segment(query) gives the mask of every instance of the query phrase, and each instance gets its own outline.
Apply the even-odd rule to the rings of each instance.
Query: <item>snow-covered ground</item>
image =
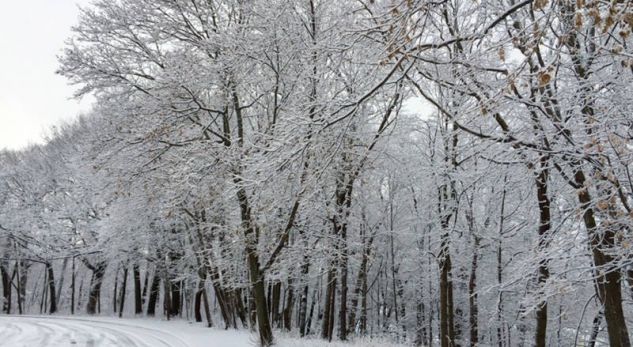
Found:
[[[5,347],[139,347],[244,347],[257,346],[257,337],[246,330],[227,330],[212,328],[177,320],[165,321],[150,319],[122,319],[111,317],[25,316],[0,316],[0,346]],[[301,339],[283,335],[277,337],[276,347],[312,347],[365,346],[369,347],[396,346],[379,340],[362,340],[351,343],[328,343],[318,339]]]
[[[86,346],[91,347],[117,347],[121,346],[140,347],[194,347],[253,346],[255,341],[248,332],[204,328],[200,326],[181,321],[169,321],[134,319],[123,319],[104,317],[22,316],[0,316],[0,346],[23,347],[41,347],[45,346],[66,347]]]

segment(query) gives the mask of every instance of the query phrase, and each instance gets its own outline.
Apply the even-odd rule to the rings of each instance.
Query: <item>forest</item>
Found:
[[[633,97],[633,2],[627,0],[97,0],[81,9],[80,19],[59,58],[59,72],[76,87],[76,97],[95,97],[91,111],[53,129],[45,144],[0,151],[0,305],[3,314],[111,315],[193,320],[209,326],[252,331],[261,347],[273,345],[279,332],[328,341],[350,341],[367,336],[415,346],[630,346],[633,329]]]

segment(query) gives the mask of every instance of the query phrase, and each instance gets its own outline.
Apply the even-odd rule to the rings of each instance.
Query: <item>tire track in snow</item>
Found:
[[[19,316],[0,316],[0,346],[23,347],[45,347],[49,346],[62,347],[116,347],[120,346],[131,347],[188,347],[187,343],[175,335],[156,329],[136,325],[99,320],[65,317]]]

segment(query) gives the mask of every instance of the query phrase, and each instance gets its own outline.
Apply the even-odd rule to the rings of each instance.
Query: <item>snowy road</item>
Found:
[[[215,328],[208,328],[201,324],[178,320],[166,321],[158,319],[138,318],[127,318],[121,319],[113,317],[94,316],[32,316],[0,315],[0,347],[252,347],[257,346],[257,336],[245,329],[239,330]],[[405,347],[397,344],[379,340],[365,340],[361,339],[351,342],[329,342],[316,338],[301,338],[277,332],[276,347]]]
[[[221,336],[224,331],[202,328],[198,326],[192,326],[184,322],[169,322],[138,320],[119,320],[115,318],[91,318],[31,316],[0,316],[0,346],[13,347],[102,347],[195,347],[203,345],[210,346],[252,346],[247,335],[241,334],[232,334],[228,336]]]

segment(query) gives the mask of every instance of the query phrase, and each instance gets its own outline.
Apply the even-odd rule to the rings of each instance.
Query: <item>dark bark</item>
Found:
[[[128,267],[124,266],[123,276],[123,280],[121,286],[119,300],[119,317],[122,317],[125,301],[127,283],[128,271]]]
[[[194,297],[194,318],[196,322],[202,322],[201,306],[202,302],[202,293],[204,288],[204,284],[199,281],[197,290]]]
[[[207,275],[205,267],[198,270],[198,283],[197,288],[194,299],[194,314],[196,322],[202,322],[201,306],[202,304],[202,297],[205,290],[205,284]]]
[[[96,314],[99,308],[100,304],[100,300],[101,288],[104,275],[105,275],[106,267],[107,266],[105,262],[99,262],[93,266],[89,266],[93,271],[93,275],[91,279],[90,289],[88,301],[86,311],[89,314]]]
[[[281,297],[281,282],[276,281],[272,286],[271,301],[270,299],[271,304],[269,309],[272,323],[277,327],[281,327],[280,320],[281,316],[279,310],[280,303]]]
[[[273,344],[273,336],[268,313],[268,308],[266,304],[266,297],[264,279],[264,275],[261,271],[259,259],[256,248],[256,244],[258,237],[258,232],[252,221],[251,211],[246,192],[242,185],[241,179],[236,175],[235,182],[239,188],[237,194],[240,207],[243,230],[246,240],[245,250],[248,265],[252,296],[254,300],[261,346],[269,346]],[[232,97],[237,98],[237,94],[234,92]],[[239,105],[236,99],[234,104]]]
[[[148,286],[149,282],[149,276],[150,272],[148,267],[145,271],[145,274],[143,282],[143,286],[141,295],[142,299],[141,298],[142,305],[144,305],[146,301],[147,297]]]
[[[588,235],[589,247],[592,253],[594,265],[598,270],[595,278],[597,294],[603,306],[610,347],[630,347],[631,345],[622,306],[621,277],[621,270],[617,268],[611,268],[616,260],[609,252],[615,245],[617,231],[609,227],[599,228],[593,206],[593,199],[589,191],[590,184],[587,180],[580,163],[574,161],[570,163],[574,170],[574,182],[577,187],[577,195],[581,211],[583,211],[583,221]],[[580,108],[585,126],[585,134],[595,140],[595,124],[596,113],[593,95],[594,91],[589,80],[594,68],[591,64],[596,53],[595,32],[598,29],[594,26],[589,28],[586,37],[580,38],[575,30],[571,30],[565,42],[571,53],[571,59],[578,82],[581,87],[579,91]],[[574,23],[575,9],[573,3],[564,3],[561,8],[564,19],[573,27]],[[598,177],[606,177],[599,165],[594,165]],[[596,140],[585,150],[592,151],[591,147],[599,145]],[[584,48],[581,42],[585,42]]]
[[[310,335],[312,322],[312,318],[313,318],[316,301],[317,288],[314,288],[311,303],[310,308],[305,325],[305,335]]]
[[[452,269],[452,264],[450,248],[450,228],[451,220],[456,217],[457,212],[456,207],[457,203],[456,182],[451,179],[441,186],[438,193],[438,211],[440,218],[440,225],[442,233],[440,237],[440,249],[438,257],[440,276],[439,286],[440,290],[440,345],[443,347],[453,346],[456,341],[455,316],[453,292]],[[458,139],[457,126],[453,122],[452,132],[447,132],[445,144],[445,156],[444,160],[447,166],[453,170],[457,169],[457,151]],[[445,129],[449,130],[448,121],[445,124]]]
[[[211,280],[220,310],[227,329],[230,327],[237,328],[233,310],[230,302],[231,300],[231,294],[221,286],[220,279],[218,270],[215,266],[211,266]],[[253,319],[253,324],[255,321]]]
[[[248,326],[247,317],[247,312],[244,302],[242,293],[242,289],[235,289],[232,293],[233,300],[234,302],[235,312],[239,318],[242,323],[243,328]],[[237,324],[235,320],[234,328],[237,329]]]
[[[206,268],[201,268],[203,269],[199,269],[198,274],[199,278],[198,285],[195,296],[194,313],[196,322],[202,322],[201,307],[204,303],[205,316],[207,321],[207,327],[212,327],[213,323],[211,318],[210,311],[206,289],[205,284],[207,276]]]
[[[21,261],[17,261],[15,266],[16,268],[16,273],[17,277],[16,281],[17,285],[16,291],[17,295],[18,311],[20,315],[23,314],[24,293],[23,291],[22,282],[23,282],[21,277],[22,273],[20,265]]]
[[[368,311],[368,307],[367,300],[369,292],[368,289],[368,278],[365,274],[362,279],[361,294],[361,304],[359,322],[359,329],[361,335],[367,335]]]
[[[425,306],[423,302],[419,302],[416,306],[416,333],[414,341],[414,346],[423,346],[423,345],[427,339],[427,332],[425,324]]]
[[[633,269],[629,269],[627,272],[627,280],[631,297],[633,300]]]
[[[20,260],[20,269],[19,290],[19,294],[18,299],[20,301],[23,311],[26,311],[26,303],[27,287],[29,276],[29,270],[31,263],[25,260]]]
[[[11,312],[11,291],[12,293],[11,284],[11,279],[9,274],[7,270],[6,263],[4,262],[0,264],[0,276],[2,281],[3,291],[3,304],[2,309],[3,313],[10,314]]]
[[[149,291],[149,295],[147,309],[147,316],[155,316],[156,306],[158,301],[158,297],[160,289],[160,277],[157,269],[154,274],[151,283]]]
[[[79,288],[78,292],[77,305],[76,307],[81,307],[82,305],[82,300],[83,288],[83,284],[84,284],[82,280],[80,280],[79,283]]]
[[[69,258],[65,257],[62,264],[59,281],[57,286],[56,297],[56,301],[58,305],[60,305],[61,299],[62,290],[64,285],[66,269],[68,265],[68,262]]]
[[[287,331],[291,331],[292,327],[292,317],[295,299],[294,296],[294,288],[292,279],[288,279],[288,286],[286,298],[285,307],[282,313],[283,323],[283,328]]]
[[[339,234],[341,238],[341,260],[340,269],[341,273],[340,286],[340,298],[339,321],[339,337],[341,341],[347,340],[348,327],[347,326],[347,304],[348,282],[348,249],[346,233],[347,235],[347,222],[343,222],[339,229]]]
[[[47,282],[48,274],[45,270],[44,277],[44,279],[42,287],[42,292],[41,297],[39,310],[40,314],[44,314],[43,313],[47,304],[47,293],[48,287]]]
[[[171,317],[172,310],[171,306],[172,304],[172,300],[171,296],[172,294],[172,290],[171,288],[172,284],[170,280],[169,279],[167,274],[166,273],[163,279],[163,291],[164,295],[163,300],[163,313],[168,321]]]
[[[589,339],[587,343],[587,347],[595,347],[597,339],[597,337],[600,331],[600,327],[603,315],[603,311],[599,311],[596,315],[592,323],[592,331]]]
[[[139,266],[136,262],[133,265],[134,294],[134,300],[135,314],[138,315],[142,314],[143,310],[142,290],[141,287],[141,275],[139,270]]]
[[[250,330],[254,332],[256,330],[257,320],[257,313],[256,308],[255,301],[252,288],[250,290],[249,288],[248,304],[249,316],[248,314],[249,320],[249,324]]]
[[[207,321],[207,327],[211,327],[213,326],[213,322],[211,316],[208,298],[207,292],[203,282],[202,295],[202,297],[204,305],[205,313],[205,317]]]
[[[308,303],[309,287],[309,276],[308,278],[309,270],[309,258],[306,251],[303,258],[302,268],[302,278],[305,282],[305,283],[302,289],[301,295],[299,299],[298,320],[299,324],[300,336],[303,337],[306,335],[307,307]]]
[[[171,291],[170,295],[171,299],[170,308],[170,316],[177,316],[181,314],[181,309],[182,301],[181,303],[182,285],[182,281],[170,281],[170,287]]]
[[[468,285],[469,303],[469,314],[470,336],[470,347],[476,347],[479,343],[478,314],[478,309],[477,278],[477,274],[479,250],[480,237],[474,235],[474,247],[471,265],[471,271]]]
[[[117,302],[118,294],[117,296],[118,290],[118,281],[120,266],[118,266],[115,274],[114,281],[114,285],[112,297],[113,311],[115,314],[117,311]]]
[[[75,296],[76,288],[75,290],[76,284],[75,261],[75,257],[72,258],[72,262],[71,271],[72,269],[71,276],[71,314],[72,316],[75,312]]]
[[[252,287],[253,297],[255,305],[258,328],[261,346],[270,346],[273,342],[273,338],[272,331],[268,317],[268,310],[266,304],[266,300],[264,283],[262,275],[259,271],[259,266],[260,266],[257,255],[255,254],[255,250],[249,249],[248,261],[249,265],[249,270]]]
[[[298,316],[300,335],[303,338],[306,334],[307,309],[307,307],[309,290],[309,286],[307,284],[303,287],[299,302],[299,307]]]
[[[324,311],[323,316],[321,337],[331,342],[333,335],[334,320],[336,289],[336,285],[337,283],[335,266],[331,266],[331,268],[328,272],[327,276],[326,293],[324,304]]]
[[[550,205],[550,201],[548,193],[548,159],[543,155],[540,164],[540,170],[536,179],[537,194],[539,210],[539,225],[538,229],[539,241],[539,250],[544,250],[547,246],[547,241],[551,226]],[[538,306],[536,312],[536,324],[535,347],[545,347],[547,343],[547,322],[548,318],[547,305],[547,301],[543,300]],[[539,259],[538,280],[539,287],[544,286],[549,276],[549,268],[547,259]]]
[[[505,216],[505,205],[507,192],[506,188],[507,176],[504,176],[503,185],[504,183],[502,194],[499,223],[499,238],[497,242],[496,257],[497,262],[496,266],[497,274],[497,285],[501,288],[503,277],[503,255],[502,251],[503,249],[502,245],[504,232]],[[500,291],[499,294],[497,306],[497,343],[499,347],[504,346],[504,336],[503,332],[504,328],[503,309],[503,292]]]
[[[354,330],[356,326],[356,315],[358,308],[359,302],[366,294],[363,290],[363,286],[367,284],[367,275],[370,254],[374,238],[374,235],[368,236],[366,235],[367,229],[363,224],[361,227],[361,236],[363,240],[363,247],[360,265],[352,297],[348,319],[348,329],[350,332]]]
[[[48,287],[49,297],[49,313],[52,314],[57,312],[57,303],[54,273],[52,266],[48,261],[45,264],[47,272]]]
[[[615,231],[611,228],[604,228],[604,232],[598,234],[598,226],[595,217],[593,208],[591,206],[593,200],[587,188],[584,173],[580,169],[575,172],[575,181],[578,186],[583,187],[577,191],[578,199],[581,205],[581,210],[584,211],[583,216],[583,220],[589,237],[590,247],[592,254],[595,267],[601,269],[606,269],[608,270],[598,272],[596,278],[596,283],[598,296],[604,308],[604,314],[607,325],[610,346],[615,347],[627,347],[631,346],[622,306],[621,279],[621,271],[618,269],[607,269],[613,264],[615,259],[609,254],[602,251],[608,250],[614,247],[615,243]]]
[[[453,321],[452,287],[451,272],[452,267],[450,255],[448,249],[447,234],[444,234],[440,254],[440,307],[440,341],[442,347],[449,347],[453,345],[455,339]]]

